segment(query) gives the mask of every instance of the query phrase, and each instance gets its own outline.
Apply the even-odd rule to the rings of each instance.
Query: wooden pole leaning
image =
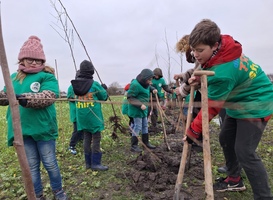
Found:
[[[213,76],[215,73],[211,71],[196,71],[192,74],[195,76],[201,76],[201,92],[202,100],[201,104],[202,112],[202,126],[203,146],[203,150],[204,166],[205,186],[206,200],[214,200],[213,185],[212,179],[211,162],[210,137],[209,139],[209,126],[208,105],[208,101],[207,80],[207,76]]]
[[[188,140],[185,140],[183,145],[183,149],[181,159],[179,170],[176,182],[174,195],[173,200],[184,200],[183,195],[180,194],[180,190],[182,186],[183,179],[186,166],[187,159],[189,156],[189,152],[190,146],[187,141]],[[188,108],[186,125],[185,131],[188,127],[189,128],[192,118],[193,107],[194,93],[194,86],[191,86],[190,95],[190,100],[188,106]],[[184,133],[184,137],[186,137],[186,131]]]

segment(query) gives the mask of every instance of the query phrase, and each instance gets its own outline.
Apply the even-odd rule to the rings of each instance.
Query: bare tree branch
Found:
[[[71,30],[71,35],[69,35],[69,33],[67,23],[67,17],[66,12],[59,12],[57,8],[56,7],[55,3],[52,2],[52,0],[50,0],[52,6],[56,12],[58,16],[58,18],[57,18],[60,22],[62,26],[65,36],[66,37],[62,37],[61,34],[59,34],[58,30],[57,32],[68,44],[72,58],[74,65],[75,69],[75,73],[77,71],[77,67],[73,50],[73,46],[72,44],[74,39],[73,37],[73,33]],[[63,21],[63,14],[65,19]],[[56,30],[55,28],[54,30]]]

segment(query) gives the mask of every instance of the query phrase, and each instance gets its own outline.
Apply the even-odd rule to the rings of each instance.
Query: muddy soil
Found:
[[[182,138],[183,134],[182,128],[178,131],[174,132],[174,126],[170,122],[164,123],[167,131],[167,139],[170,149],[169,151],[165,142],[153,150],[145,149],[142,153],[137,156],[137,158],[128,162],[132,169],[124,173],[132,180],[130,188],[133,191],[139,192],[143,194],[145,199],[158,200],[173,200],[175,185],[179,169],[183,146]],[[192,145],[191,156],[187,165],[184,176],[181,190],[180,191],[180,200],[198,200],[205,199],[206,195],[205,194],[204,168],[202,148]],[[154,134],[162,134],[163,129],[161,123],[159,123],[155,132],[150,131],[151,137],[152,138]],[[224,193],[214,193],[214,199],[224,199]],[[170,111],[166,115],[176,117],[177,114]],[[209,131],[213,133],[213,130]]]

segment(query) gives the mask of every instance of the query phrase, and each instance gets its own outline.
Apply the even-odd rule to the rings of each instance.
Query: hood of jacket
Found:
[[[75,80],[71,80],[71,84],[73,88],[74,93],[79,96],[82,96],[86,94],[90,89],[94,81],[93,79],[87,79],[79,78]]]
[[[152,79],[154,75],[153,71],[152,71],[149,69],[143,69],[140,74],[136,77],[137,81],[142,85],[142,87],[147,88],[149,87],[149,83],[148,85],[147,80],[151,79],[151,77]]]
[[[231,36],[227,35],[222,35],[221,37],[221,41],[219,47],[212,56],[202,67],[204,69],[209,68],[213,66],[229,62],[236,59],[240,57],[242,53],[242,46],[238,41],[234,40]]]

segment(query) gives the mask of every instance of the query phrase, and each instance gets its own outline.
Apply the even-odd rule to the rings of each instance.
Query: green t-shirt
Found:
[[[75,101],[69,101],[69,111],[70,121],[72,122],[76,122],[76,108]],[[67,94],[67,98],[70,99],[74,99],[75,97],[75,96],[72,85],[71,84],[68,88]]]
[[[143,103],[147,108],[144,110],[143,110],[139,107],[142,105],[137,105],[128,104],[128,116],[132,117],[133,118],[142,118],[147,117],[148,113],[148,106],[150,95],[150,87],[145,88],[141,86],[141,85],[135,78],[131,83],[130,88],[128,91],[127,96],[130,96],[137,99]]]
[[[127,94],[127,90],[124,94],[124,95],[122,103],[122,114],[127,115],[128,115],[128,105]]]
[[[96,102],[92,101],[88,102],[84,102],[76,101],[76,109],[77,123],[77,127],[78,131],[84,130],[94,134],[94,133],[103,131],[104,129],[104,122],[101,104],[100,102]],[[91,87],[87,93],[85,95],[81,96],[74,96],[79,100],[99,100],[104,101],[106,100],[108,96],[107,92],[98,82],[94,81]]]
[[[165,92],[163,88],[162,87],[162,86],[167,85],[164,79],[165,78],[161,78],[157,79],[153,78],[152,81],[152,86],[156,88],[158,92],[158,94],[157,92],[159,98],[161,99],[165,99],[165,97],[164,92]]]
[[[208,98],[216,101],[218,100],[226,102],[224,106],[228,115],[234,118],[260,118],[265,117],[273,113],[273,107],[272,103],[273,95],[273,88],[272,84],[266,75],[262,70],[259,65],[255,64],[248,58],[242,55],[241,57],[233,61],[211,67],[209,70],[215,72],[215,76],[208,76]]]
[[[31,136],[35,141],[46,141],[58,138],[58,131],[56,115],[55,104],[39,109],[35,108],[26,108],[19,106],[20,117],[23,137],[27,137]],[[11,77],[15,93],[15,94],[30,93],[39,93],[45,90],[53,91],[58,97],[59,91],[58,86],[58,82],[53,74],[47,73],[43,71],[35,74],[27,74],[22,83],[15,79],[17,73],[12,74]],[[8,108],[6,117],[8,124],[8,145],[11,146],[13,145],[14,135],[13,129],[11,111],[9,106]],[[6,88],[3,89],[6,91]]]

